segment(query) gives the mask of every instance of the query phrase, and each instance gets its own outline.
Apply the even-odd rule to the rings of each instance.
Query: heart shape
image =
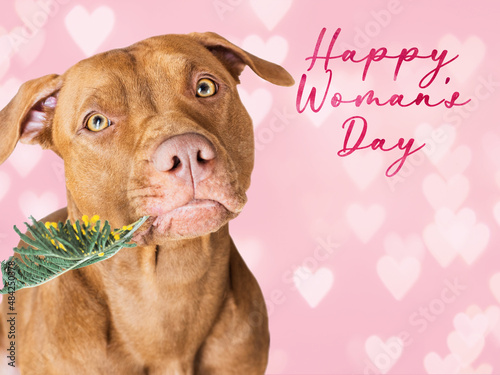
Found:
[[[41,29],[36,31],[36,35],[29,39],[29,42],[24,44],[20,45],[16,56],[26,67],[35,61],[42,51],[44,47],[46,39],[46,35],[45,30]],[[22,27],[17,27],[12,30],[12,33],[16,33],[22,35]]]
[[[424,123],[418,126],[415,131],[415,135],[416,143],[420,145],[425,144],[422,150],[425,153],[432,164],[437,165],[448,153],[456,137],[456,130],[453,126],[446,124],[440,126],[434,129],[431,125]]]
[[[238,86],[238,92],[241,100],[251,117],[253,122],[254,129],[260,124],[267,115],[271,109],[273,101],[273,97],[271,93],[266,89],[260,88],[255,90],[250,94],[244,89]]]
[[[332,287],[334,280],[334,276],[331,270],[324,267],[320,268],[314,273],[308,268],[303,266],[296,269],[293,276],[295,286],[299,292],[311,308],[316,308]]]
[[[77,5],[65,16],[65,24],[69,34],[86,56],[90,56],[95,53],[110,34],[113,29],[115,17],[112,9],[106,6],[100,6],[90,13],[81,5]]]
[[[453,331],[448,335],[447,340],[447,344],[452,354],[455,354],[460,360],[462,366],[466,366],[471,364],[481,353],[484,347],[484,338],[479,339],[473,346],[469,346],[467,342],[463,338],[461,334],[456,331]]]
[[[471,319],[479,315],[484,315],[488,321],[488,327],[485,336],[500,329],[500,307],[496,306],[490,306],[483,312],[479,306],[475,305],[472,305],[467,308],[465,314]]]
[[[481,223],[476,223],[476,217],[475,212],[468,208],[464,208],[455,214],[449,209],[443,208],[436,211],[435,220],[437,225],[438,231],[443,239],[455,250],[460,254],[467,264],[471,265],[485,249],[489,241],[489,228],[485,225]]]
[[[469,265],[473,264],[480,255],[485,251],[487,246],[489,242],[490,234],[490,230],[485,224],[481,223],[477,223],[472,229],[471,233],[467,239],[465,246],[460,250],[460,254],[464,261]]]
[[[444,178],[448,179],[458,174],[462,174],[466,170],[469,165],[471,161],[472,153],[471,149],[467,146],[461,145],[452,152],[445,155],[439,162],[436,166],[441,174]]]
[[[280,36],[275,35],[271,37],[265,42],[257,35],[249,35],[243,40],[242,44],[242,48],[247,51],[261,58],[266,60],[271,61],[277,64],[281,64],[285,59],[287,55],[288,51],[288,43],[286,39]]]
[[[387,374],[401,356],[403,351],[404,343],[399,337],[394,336],[389,338],[384,342],[379,336],[373,335],[368,338],[365,342],[365,350],[370,360],[382,374]]]
[[[421,265],[419,260],[414,258],[408,257],[399,262],[389,256],[386,255],[381,257],[377,263],[377,274],[385,286],[396,300],[400,301],[407,293],[419,278],[421,269]]]
[[[387,289],[393,296],[396,300],[401,301],[418,279],[420,275],[421,266],[419,260],[414,258],[406,258],[399,262],[387,255],[385,255],[377,261],[377,273],[380,279]]]
[[[472,75],[483,59],[486,51],[486,47],[483,41],[479,38],[475,36],[470,36],[462,43],[458,38],[451,34],[447,34],[439,41],[439,50],[447,50],[450,58],[457,55],[460,55],[460,63],[458,64],[449,63],[448,68],[459,81],[463,83]]]
[[[461,374],[467,374],[472,375],[477,374],[477,375],[481,374],[482,375],[489,374],[493,374],[493,369],[492,365],[485,363],[483,363],[475,369],[470,366],[469,366],[462,368]]]
[[[438,227],[436,223],[430,223],[424,230],[423,235],[424,241],[429,251],[440,265],[445,268],[448,267],[458,254],[458,251],[453,248],[442,236]]]
[[[450,354],[443,359],[435,352],[431,352],[426,355],[424,359],[424,365],[425,369],[428,374],[458,374],[461,368],[460,364],[460,360],[455,354]]]
[[[487,316],[481,313],[476,315],[472,318],[464,313],[460,313],[455,316],[453,320],[453,324],[457,332],[461,335],[462,339],[466,342],[469,347],[473,347],[477,342],[484,338],[489,327],[489,320]]]
[[[29,145],[18,143],[15,149],[8,159],[11,164],[14,168],[22,177],[26,177],[40,161],[43,155],[43,149],[38,145]]]
[[[38,220],[46,216],[59,208],[58,196],[54,193],[49,191],[43,193],[39,195],[31,191],[25,191],[20,195],[19,200],[19,206],[23,214],[27,219],[31,216]]]
[[[414,258],[418,260],[423,260],[425,253],[425,247],[420,237],[416,234],[410,235],[404,239],[395,233],[389,233],[384,240],[384,247],[386,254],[392,257],[397,261],[401,261],[405,258],[410,257]]]
[[[289,10],[292,4],[293,0],[275,0],[271,1],[265,0],[250,0],[250,4],[252,9],[257,16],[264,24],[268,30],[272,30],[281,20],[286,14]]]
[[[368,243],[383,224],[385,220],[385,209],[380,205],[374,204],[367,208],[355,203],[349,206],[346,213],[348,224],[358,239],[364,244]]]
[[[436,210],[443,207],[447,207],[454,211],[460,207],[468,195],[469,193],[469,181],[464,175],[456,175],[452,177],[447,181],[446,181],[437,174],[434,173],[427,176],[423,181],[423,189],[424,195],[433,208]]]
[[[359,190],[363,191],[380,175],[380,171],[384,164],[384,159],[381,153],[375,153],[363,150],[352,154],[347,157],[342,158],[342,164],[347,173]]]
[[[21,19],[32,19],[35,13],[40,12],[43,10],[32,0],[16,0],[14,4],[16,12]],[[43,13],[47,14],[46,12]]]

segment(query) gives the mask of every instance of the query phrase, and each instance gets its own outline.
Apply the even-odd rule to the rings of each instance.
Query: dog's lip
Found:
[[[189,202],[185,204],[166,212],[161,212],[153,216],[157,216],[155,222],[157,222],[160,217],[170,216],[190,210],[194,209],[207,208],[207,209],[214,208],[223,208],[228,211],[229,211],[224,205],[217,201],[209,199],[194,199]]]
[[[179,209],[200,207],[206,204],[219,204],[225,208],[229,212],[236,215],[240,213],[246,201],[241,202],[235,197],[227,196],[223,196],[215,198],[210,197],[204,198],[188,198],[190,201],[185,200],[183,204],[177,206],[173,206],[168,203],[169,198],[161,191],[155,188],[142,188],[131,191],[130,198],[134,200],[140,200],[136,203],[144,209],[138,209],[136,212],[140,213],[139,216],[155,216],[164,215]]]
[[[151,236],[153,231],[161,227],[169,229],[173,220],[183,216],[189,216],[190,213],[196,214],[196,211],[211,211],[225,217],[229,217],[236,216],[233,212],[228,209],[221,203],[215,200],[207,199],[193,199],[187,203],[177,207],[168,211],[157,211],[153,214],[144,214],[150,216],[134,235],[131,241],[140,245],[145,243],[147,238]]]

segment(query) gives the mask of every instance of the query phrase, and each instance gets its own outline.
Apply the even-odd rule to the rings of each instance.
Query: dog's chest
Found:
[[[146,262],[138,266],[141,272],[124,272],[118,267],[114,271],[120,271],[122,275],[116,274],[111,278],[115,280],[108,288],[107,293],[109,301],[110,323],[109,345],[134,357],[140,363],[147,363],[159,361],[169,357],[193,359],[217,318],[228,286],[228,266],[220,264],[204,264],[193,260],[181,262],[173,256],[168,257],[160,253],[154,266]]]

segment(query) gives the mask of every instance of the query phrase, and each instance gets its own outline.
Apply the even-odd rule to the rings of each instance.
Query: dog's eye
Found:
[[[97,132],[101,131],[110,126],[110,122],[109,119],[104,116],[100,114],[94,114],[87,120],[86,125],[86,126],[90,131]]]
[[[217,91],[217,87],[215,83],[215,82],[210,79],[206,78],[203,78],[198,81],[196,89],[196,95],[199,97],[204,97],[202,98],[213,96]]]

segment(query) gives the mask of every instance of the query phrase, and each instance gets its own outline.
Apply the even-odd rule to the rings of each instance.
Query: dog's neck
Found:
[[[160,295],[171,288],[188,288],[198,285],[205,284],[204,288],[199,288],[201,292],[214,283],[219,287],[229,281],[229,266],[230,252],[233,245],[229,234],[228,223],[216,232],[190,239],[176,240],[167,241],[161,244],[151,244],[122,249],[114,256],[104,261],[81,269],[81,274],[85,276],[86,282],[98,290],[110,289],[108,284],[112,284],[122,288],[127,284],[135,284],[143,290]],[[81,213],[68,193],[68,218],[72,221],[81,218]],[[122,279],[127,274],[127,280]]]
[[[216,232],[192,239],[166,241],[165,243],[121,249],[117,254],[106,260],[73,271],[54,281],[52,292],[56,295],[72,295],[74,301],[85,300],[92,306],[95,315],[100,315],[103,333],[108,345],[118,345],[117,337],[127,343],[127,349],[143,361],[151,357],[151,348],[164,348],[166,344],[171,346],[170,350],[182,355],[193,355],[213,325],[225,302],[231,293],[231,273],[230,266],[233,252],[236,251],[228,232],[227,223]],[[72,202],[68,201],[68,219],[74,220],[80,217]],[[183,349],[186,342],[195,343],[186,354]],[[148,338],[148,346],[141,344],[144,337]],[[166,331],[161,327],[174,327]],[[130,319],[141,323],[134,325]]]

